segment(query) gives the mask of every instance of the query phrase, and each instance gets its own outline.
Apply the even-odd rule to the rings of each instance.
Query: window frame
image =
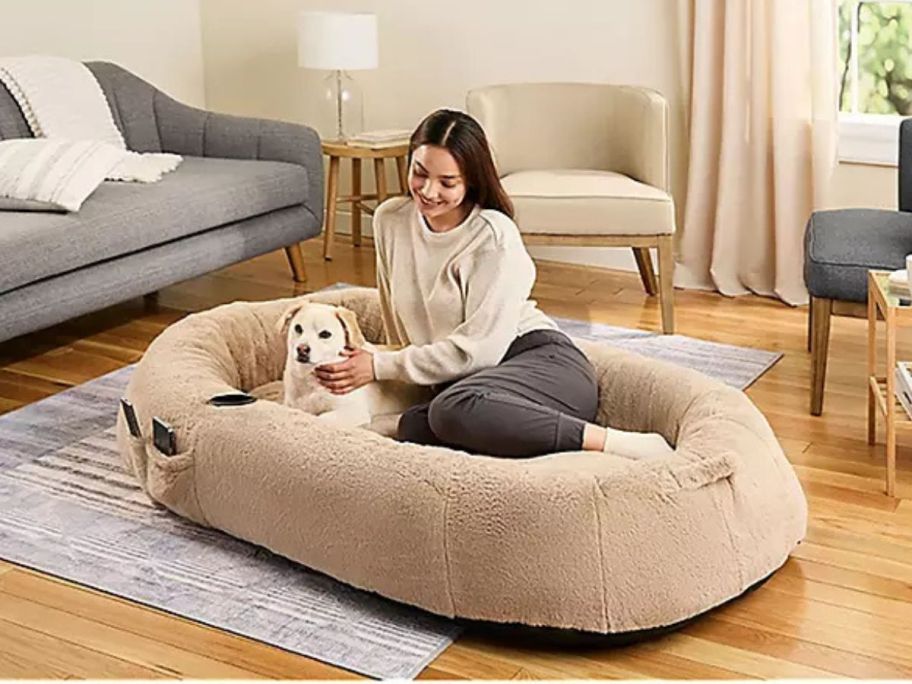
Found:
[[[837,102],[839,142],[838,147],[838,159],[842,162],[892,166],[898,166],[899,127],[902,121],[909,116],[900,114],[871,114],[858,112],[858,30],[857,11],[851,11],[850,38],[852,61],[849,66],[851,88],[852,112],[841,111],[841,102]],[[886,4],[912,4],[912,0],[853,0],[854,6],[863,2]]]
[[[887,166],[898,166],[899,129],[901,121],[908,117],[897,114],[886,115],[866,114],[855,114],[848,112],[839,112],[838,125],[839,136],[838,151],[839,162],[856,163]]]

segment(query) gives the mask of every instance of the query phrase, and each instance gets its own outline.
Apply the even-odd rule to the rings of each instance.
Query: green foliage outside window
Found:
[[[850,0],[839,0],[839,102],[841,111],[875,114],[891,114],[912,115],[912,2],[885,2]],[[858,37],[857,44],[857,55],[853,54],[851,40],[852,12],[857,14]],[[858,59],[858,84],[853,84],[852,61]],[[853,87],[857,87],[857,110],[853,108]]]

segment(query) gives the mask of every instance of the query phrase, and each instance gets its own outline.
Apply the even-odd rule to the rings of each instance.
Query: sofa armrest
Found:
[[[898,207],[900,211],[912,212],[912,118],[906,118],[900,123],[898,169],[899,167]]]
[[[324,175],[321,142],[317,133],[309,126],[287,122],[222,114],[194,108],[178,102],[158,90],[153,105],[163,152],[194,156],[276,161],[297,164],[306,168],[308,175],[308,208],[322,220]]]

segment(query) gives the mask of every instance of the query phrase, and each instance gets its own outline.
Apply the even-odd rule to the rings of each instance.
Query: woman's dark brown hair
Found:
[[[495,209],[514,219],[513,204],[501,185],[484,131],[474,118],[462,112],[446,109],[440,109],[427,116],[419,125],[410,138],[408,162],[411,166],[413,151],[423,145],[433,145],[445,148],[452,154],[460,169],[466,185],[466,201],[486,209]]]

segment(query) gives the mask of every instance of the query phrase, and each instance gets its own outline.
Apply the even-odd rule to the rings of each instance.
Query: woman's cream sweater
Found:
[[[558,328],[529,298],[535,279],[535,265],[526,251],[515,223],[500,211],[474,208],[460,225],[443,233],[432,232],[410,198],[396,197],[385,202],[374,212],[373,229],[377,261],[377,278],[383,321],[389,344],[404,347],[396,351],[381,351],[374,353],[374,369],[377,380],[398,380],[424,386],[453,380],[499,363],[512,341],[518,336],[537,329]]]

